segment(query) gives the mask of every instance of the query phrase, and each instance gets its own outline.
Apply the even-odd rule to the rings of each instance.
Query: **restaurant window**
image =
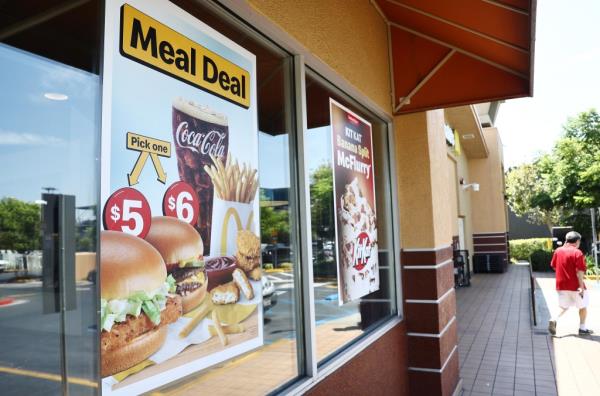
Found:
[[[316,343],[316,359],[320,365],[332,360],[397,313],[388,124],[311,70],[299,77],[294,56],[215,3],[210,1],[172,0],[172,5],[180,8],[256,56],[260,233],[260,252],[262,267],[263,346],[259,347],[155,389],[166,394],[263,394],[284,391],[306,377],[312,345],[305,345],[306,339]],[[51,0],[0,5],[0,146],[5,171],[0,174],[0,329],[5,341],[0,351],[0,388],[3,394],[97,394],[102,384],[100,355],[101,312],[97,254],[100,225],[97,219],[102,213],[100,167],[114,164],[100,162],[102,103],[101,48],[105,2],[92,1],[68,2]],[[339,277],[336,232],[330,98],[370,125],[372,146],[369,154],[374,178],[371,226],[377,229],[377,272],[368,276],[378,281],[376,290],[340,305],[339,300]],[[143,361],[111,378],[115,390],[148,379],[161,363]],[[311,231],[308,240],[300,240],[300,230],[309,222],[299,214],[303,170],[309,173]],[[305,77],[308,127],[302,143],[297,127],[303,115],[294,113],[300,99],[295,82]],[[314,318],[305,316],[309,297],[302,292],[314,286]],[[302,247],[312,243],[312,257],[301,257]],[[302,279],[307,269],[301,265],[312,264],[313,279]],[[296,169],[306,151],[306,169]],[[316,335],[305,324],[314,319]],[[104,76],[104,88],[115,81]],[[220,355],[219,361],[235,355]],[[172,369],[180,363],[172,359]]]
[[[100,81],[101,5],[99,1],[69,2],[53,1],[4,2],[0,6],[0,155],[3,164],[0,173],[0,333],[3,337],[0,352],[0,393],[4,395],[53,394],[91,395],[98,393],[97,290],[95,285],[99,191]]]
[[[293,89],[293,57],[217,6],[197,1],[177,0],[174,3],[256,56],[257,74],[259,175],[260,191],[260,225],[263,278],[264,345],[256,350],[189,376],[158,390],[172,394],[265,394],[284,387],[303,373],[299,325],[298,278],[299,274],[298,237],[295,199],[296,185],[291,165],[295,158],[290,149],[295,123]]]
[[[314,72],[308,70],[306,74],[307,128],[306,150],[310,153],[307,164],[310,180],[310,194],[313,264],[317,359],[321,365],[384,321],[397,313],[391,198],[391,185],[387,123],[372,114]],[[372,125],[372,154],[362,157],[373,159],[375,204],[367,199],[361,202],[361,196],[367,196],[368,183],[361,182],[360,175],[370,161],[365,159],[363,167],[345,164],[354,170],[338,177],[333,170],[334,159],[332,143],[337,151],[341,145],[332,136],[330,98],[347,109],[350,118],[361,118]],[[344,275],[344,271],[352,271],[352,263],[340,263],[344,250],[352,244],[347,235],[355,235],[357,228],[368,229],[373,227],[361,225],[370,221],[372,215],[376,216],[376,231],[377,249],[378,268],[374,274],[364,269]],[[359,298],[351,297],[352,291],[345,290],[375,280],[380,285],[367,290],[378,289]],[[335,220],[344,215],[349,216],[349,221],[343,224]],[[357,253],[351,246],[347,257],[355,257]],[[334,200],[334,182],[337,187],[338,205]],[[347,276],[346,286],[340,286],[341,276]],[[357,153],[369,145],[357,145]],[[340,177],[344,178],[348,183],[336,181]],[[356,155],[352,161],[360,156]]]

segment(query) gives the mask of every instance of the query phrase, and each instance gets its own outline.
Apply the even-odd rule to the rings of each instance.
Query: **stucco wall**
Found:
[[[448,180],[449,188],[450,194],[449,192],[448,198],[450,202],[451,230],[452,236],[456,236],[459,235],[458,224],[459,209],[458,196],[458,186],[457,165],[453,156],[449,155],[448,154],[447,159]]]
[[[506,209],[504,199],[504,187],[502,161],[502,146],[498,132],[496,128],[484,128],[483,131],[489,151],[489,158],[481,159],[474,159],[469,162],[469,173],[471,178],[470,182],[476,182],[480,184],[480,191],[472,193],[471,197],[473,218],[473,233],[503,232],[507,232],[506,213]]]
[[[458,183],[462,177],[466,183],[471,183],[471,178],[468,169],[468,162],[469,160],[463,152],[461,155],[455,157],[457,170],[457,185],[459,205],[459,216],[463,216],[465,220],[465,244],[470,253],[473,254],[473,240],[472,235],[473,231],[472,224],[472,208],[471,197],[474,193],[472,189],[465,190],[460,187]]]
[[[391,89],[386,25],[383,20],[369,0],[330,0],[326,1],[314,0],[248,0],[252,6],[286,31],[353,85],[379,105],[382,109],[391,114]]]
[[[429,174],[430,168],[427,127],[427,118],[425,113],[415,113],[407,115],[396,117],[394,123],[396,138],[396,153],[398,180],[398,193],[400,204],[401,242],[402,248],[428,248],[435,247],[433,231],[433,224],[431,196],[432,192]]]
[[[452,205],[449,199],[451,192],[448,170],[448,163],[445,139],[443,131],[444,119],[443,109],[396,117],[394,122],[396,137],[396,152],[400,208],[402,248],[431,248],[450,245],[452,236]]]
[[[438,247],[451,244],[452,240],[452,233],[451,202],[449,198],[452,193],[450,186],[447,169],[447,148],[444,130],[445,119],[444,114],[444,110],[427,111],[429,152],[429,158],[431,170],[430,179],[432,191],[432,199],[434,222],[434,247]],[[418,156],[413,159],[419,161]]]
[[[311,396],[356,395],[408,395],[407,353],[406,326],[404,321],[359,354],[357,358],[351,360],[306,393]]]

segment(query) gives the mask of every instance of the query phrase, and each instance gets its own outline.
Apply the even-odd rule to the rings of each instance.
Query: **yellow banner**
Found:
[[[141,173],[148,158],[150,157],[158,176],[158,181],[164,184],[167,177],[158,156],[167,157],[171,157],[171,143],[169,142],[144,136],[130,132],[127,132],[127,142],[126,147],[130,150],[139,151],[140,154],[132,170],[128,175],[128,181],[130,186],[137,184]]]
[[[246,108],[250,107],[250,73],[172,29],[125,3],[121,9],[121,32],[120,51],[122,55],[156,70],[214,94],[222,98]]]
[[[144,151],[156,154],[160,156],[167,157],[171,157],[171,146],[170,142],[165,141],[148,137],[129,132],[127,134],[127,148],[131,150],[140,151]]]

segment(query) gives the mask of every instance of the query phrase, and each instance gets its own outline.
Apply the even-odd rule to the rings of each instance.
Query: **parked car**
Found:
[[[269,263],[273,264],[273,268],[279,268],[282,263],[289,263],[293,262],[293,253],[290,247],[283,244],[279,243],[277,244],[270,244],[263,247],[262,252],[262,264]]]
[[[0,259],[0,272],[3,272],[7,270],[9,266],[9,262],[6,260],[4,260]]]
[[[270,281],[266,275],[263,275],[261,279],[262,284],[263,304],[263,310],[266,311],[273,307],[273,306],[277,304],[277,297],[276,290],[274,284]]]

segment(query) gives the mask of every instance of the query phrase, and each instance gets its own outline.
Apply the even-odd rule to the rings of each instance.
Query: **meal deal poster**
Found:
[[[370,123],[330,98],[330,119],[332,131],[334,198],[336,233],[336,247],[339,305],[350,302],[375,291],[379,290],[379,278],[376,217],[372,138],[372,129]]]
[[[100,330],[102,389],[104,395],[143,393],[262,345],[263,330],[259,227],[256,74],[255,56],[169,2],[161,0],[108,1],[106,5],[102,117],[102,224],[100,254]]]

